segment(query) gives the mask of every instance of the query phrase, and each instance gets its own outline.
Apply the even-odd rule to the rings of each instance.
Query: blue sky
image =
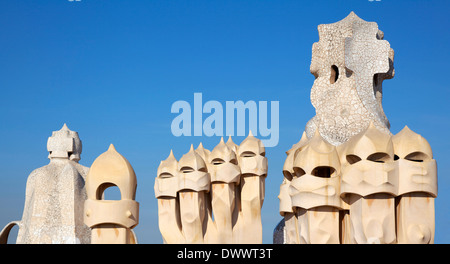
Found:
[[[278,196],[286,150],[299,140],[307,121],[316,114],[310,102],[310,91],[315,77],[309,72],[312,44],[318,40],[317,25],[340,21],[353,11],[365,21],[376,21],[395,52],[395,77],[383,83],[383,108],[391,124],[391,131],[395,134],[406,125],[429,140],[438,164],[438,178],[439,192],[436,201],[436,243],[450,243],[449,179],[450,171],[450,145],[448,135],[450,128],[450,91],[448,83],[449,39],[449,1],[388,1],[372,2],[367,0],[327,1],[155,1],[82,0],[76,3],[65,0],[2,0],[0,7],[0,229],[10,221],[22,219],[26,179],[31,171],[48,163],[46,146],[47,138],[65,123],[79,134],[83,143],[81,164],[88,166],[113,143],[118,151],[128,159],[134,168],[138,179],[137,200],[140,204],[140,223],[135,229],[140,243],[162,243],[157,224],[157,205],[153,189],[154,179],[159,161],[165,159],[172,148],[177,158],[188,151],[191,143],[197,146],[200,141],[210,150],[220,141],[219,137],[174,137],[169,127],[176,115],[171,113],[171,105],[179,99],[193,103],[194,93],[202,92],[204,101],[217,100],[225,105],[225,101],[280,101],[280,138],[278,146],[266,150],[269,163],[265,203],[262,212],[264,243],[272,243],[272,230],[281,219],[278,213]],[[234,141],[239,144],[244,138],[236,137]]]

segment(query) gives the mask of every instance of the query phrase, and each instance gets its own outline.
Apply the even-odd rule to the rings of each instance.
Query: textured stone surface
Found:
[[[316,77],[311,92],[311,101],[317,113],[307,124],[301,140],[288,151],[283,170],[283,181],[280,187],[280,214],[284,219],[283,226],[278,225],[274,233],[274,242],[287,243],[434,243],[434,199],[437,195],[437,177],[436,162],[432,156],[431,148],[426,140],[406,127],[394,137],[389,130],[390,125],[382,107],[382,81],[394,77],[394,52],[387,41],[383,40],[384,34],[374,22],[366,22],[351,12],[346,18],[336,23],[318,25],[319,41],[313,44],[310,71]]]
[[[48,140],[47,149],[48,147],[50,163],[33,171],[27,179],[25,204],[22,219],[18,222],[19,230],[17,240],[17,244],[37,244],[90,243],[90,229],[83,223],[83,215],[84,201],[86,198],[85,181],[89,168],[83,166],[77,163],[80,159],[81,149],[81,141],[78,136],[77,132],[72,131],[64,124],[61,130],[53,132],[52,136]]]
[[[286,237],[287,237],[285,229],[285,219],[283,218],[277,225],[274,230],[273,239],[273,244],[286,244]]]
[[[311,92],[311,101],[316,110],[316,115],[307,124],[305,130],[310,139],[317,129],[325,140],[334,145],[339,145],[366,128],[371,121],[377,128],[389,134],[389,123],[382,108],[382,83],[384,79],[392,78],[394,74],[393,63],[394,52],[390,47],[388,42],[383,39],[384,34],[379,30],[377,24],[373,22],[366,22],[351,12],[346,18],[336,23],[318,25],[319,41],[313,44],[310,71],[316,77]]]

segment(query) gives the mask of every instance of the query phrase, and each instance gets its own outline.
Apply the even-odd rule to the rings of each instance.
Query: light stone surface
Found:
[[[264,185],[267,174],[267,159],[265,155],[265,148],[260,140],[250,134],[239,146],[234,143],[230,137],[226,143],[221,139],[220,143],[211,151],[204,148],[201,143],[196,150],[192,145],[190,150],[177,161],[171,151],[167,159],[160,163],[155,180],[155,195],[158,200],[158,215],[159,227],[164,243],[221,243],[225,244],[234,243],[262,243],[262,233],[261,210],[264,199]]]
[[[280,213],[284,218],[284,230],[275,232],[274,236],[284,235],[283,243],[315,244],[320,243],[363,244],[372,243],[383,244],[406,243],[433,243],[435,230],[434,199],[437,195],[437,177],[436,162],[433,158],[430,146],[424,138],[406,127],[397,134],[392,136],[383,132],[370,123],[366,129],[338,147],[325,143],[318,132],[308,141],[301,140],[290,149],[283,169],[284,178],[280,188]],[[278,236],[275,241],[282,241]],[[290,154],[294,153],[293,159]]]
[[[84,223],[91,228],[91,244],[137,244],[137,238],[132,229],[139,224],[139,203],[135,200],[137,184],[137,179],[134,171],[131,165],[127,159],[117,152],[113,144],[111,144],[108,150],[96,158],[91,167],[86,180],[86,186],[87,198],[84,204]],[[108,200],[108,197],[105,198],[105,191],[111,187],[117,187],[120,192],[120,200]]]
[[[313,44],[310,71],[316,77],[311,92],[311,101],[317,113],[307,124],[301,140],[288,151],[283,170],[283,181],[280,187],[280,213],[285,222],[278,225],[274,234],[274,243],[339,243],[343,244],[356,243],[434,243],[434,199],[437,195],[437,175],[436,162],[432,156],[431,148],[425,139],[406,127],[394,137],[389,130],[389,122],[382,109],[382,81],[394,77],[393,57],[394,53],[376,23],[363,21],[352,12],[346,18],[336,23],[318,25],[319,41]]]
[[[435,226],[435,200],[438,191],[437,180],[437,168],[436,161],[433,157],[431,148],[427,140],[420,135],[406,127],[393,137],[394,151],[398,158],[395,162],[401,176],[399,179],[397,214],[397,229],[398,243],[403,243],[407,244],[414,243],[428,244],[434,242]]]
[[[336,23],[318,25],[319,41],[313,44],[310,71],[316,77],[311,92],[311,102],[316,110],[316,115],[307,124],[305,129],[308,139],[312,137],[317,129],[325,140],[334,145],[339,145],[366,128],[371,121],[379,129],[388,134],[390,126],[382,108],[382,80],[394,77],[393,61],[394,53],[387,41],[383,39],[384,34],[379,30],[377,24],[373,22],[367,22],[359,18],[355,13],[351,12],[346,18]]]
[[[61,130],[54,132],[48,140],[47,146],[49,153],[50,164],[32,171],[27,180],[25,203],[22,220],[16,221],[3,230],[0,236],[5,243],[9,230],[15,222],[19,227],[16,244],[57,244],[90,243],[90,229],[83,222],[84,201],[86,198],[85,181],[89,168],[79,164],[81,149],[81,142],[77,132],[70,131],[65,123]]]

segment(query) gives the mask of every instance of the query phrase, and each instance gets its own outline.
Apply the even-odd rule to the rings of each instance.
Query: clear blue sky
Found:
[[[439,193],[436,202],[436,243],[450,243],[449,179],[450,171],[450,143],[448,134],[450,130],[449,47],[449,1],[389,1],[371,2],[367,0],[331,1],[155,1],[82,0],[76,3],[65,0],[1,0],[0,8],[0,229],[10,221],[22,219],[26,179],[32,170],[48,164],[46,142],[52,131],[60,129],[64,123],[79,133],[83,143],[81,164],[88,166],[113,143],[118,151],[130,161],[138,177],[137,199],[140,203],[140,224],[135,228],[140,243],[162,243],[157,223],[157,205],[153,189],[154,179],[159,161],[165,159],[172,148],[177,158],[189,150],[191,142],[196,146],[202,141],[211,150],[220,140],[216,137],[174,137],[169,127],[175,115],[170,112],[172,103],[178,100],[193,102],[194,92],[203,92],[203,100],[232,101],[280,101],[280,140],[278,146],[266,149],[269,165],[265,202],[262,213],[264,243],[272,243],[272,231],[281,218],[278,213],[278,196],[286,150],[299,140],[306,123],[316,113],[309,99],[314,77],[309,71],[312,44],[318,40],[317,25],[337,22],[353,11],[364,20],[377,22],[395,52],[395,78],[383,83],[383,106],[394,134],[407,125],[430,141],[438,165]],[[240,143],[243,138],[236,137],[235,142]]]

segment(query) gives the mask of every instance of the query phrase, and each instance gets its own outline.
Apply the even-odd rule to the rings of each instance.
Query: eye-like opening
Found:
[[[240,154],[242,155],[239,156],[244,157],[254,157],[257,155],[253,152],[249,151],[246,151]]]
[[[373,86],[376,87],[378,86],[378,78],[379,74],[374,74],[373,79]]]
[[[293,175],[288,171],[283,170],[283,174],[285,178],[289,181],[291,181],[293,177]]]
[[[330,84],[333,84],[338,80],[339,76],[339,70],[337,66],[336,65],[332,65],[331,67]]]
[[[96,195],[96,199],[99,200],[121,200],[121,194],[120,189],[117,185],[112,183],[107,182],[102,184],[97,188]]]
[[[238,165],[238,162],[236,158],[234,158],[229,161],[229,162],[235,165]]]
[[[351,165],[356,163],[362,160],[361,159],[360,157],[356,155],[350,154],[351,155],[346,155],[346,159],[349,164]]]
[[[73,153],[74,152],[68,152],[68,157],[70,157]]]
[[[354,72],[346,67],[345,68],[345,74],[347,78],[350,78],[352,75],[353,73]]]
[[[211,163],[211,164],[216,165],[220,165],[225,163],[225,162],[224,160],[219,158],[216,158],[212,160]]]
[[[426,154],[422,152],[414,152],[409,154],[404,158],[407,160],[415,162],[423,162],[430,159],[430,157]]]
[[[260,155],[264,157],[265,157],[265,152],[262,152]]]
[[[171,178],[174,176],[170,173],[168,172],[164,172],[160,174],[159,177],[159,178],[164,179]]]
[[[194,172],[194,169],[190,167],[186,166],[184,167],[183,167],[179,170],[183,173],[190,173]]]
[[[390,156],[386,153],[380,152],[376,152],[378,153],[374,153],[368,156],[367,159],[368,160],[373,162],[382,163],[388,162],[390,160]]]
[[[294,167],[294,173],[293,177],[296,178],[301,177],[301,176],[306,174],[306,173],[302,168],[298,167]]]
[[[208,172],[207,167],[202,167],[198,169],[198,171],[207,173]]]
[[[335,171],[336,170],[332,167],[328,166],[318,166],[312,170],[311,174],[318,177],[326,178],[330,178],[331,176]]]

